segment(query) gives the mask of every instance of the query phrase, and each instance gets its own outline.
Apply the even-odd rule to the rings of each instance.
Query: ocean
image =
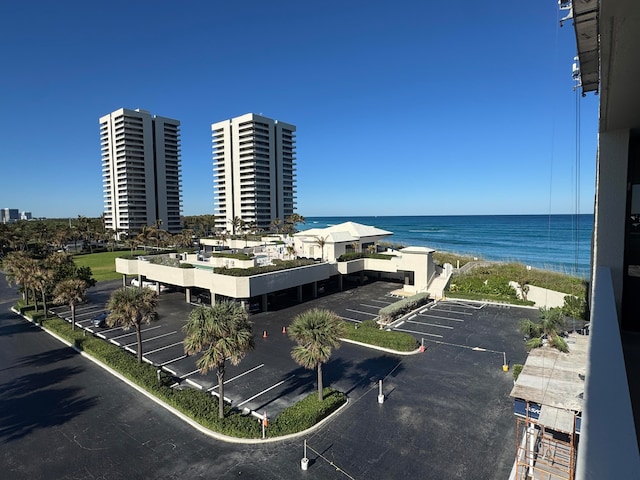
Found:
[[[587,278],[590,270],[591,240],[594,218],[592,214],[574,215],[485,215],[463,216],[374,216],[334,217],[307,217],[305,224],[297,225],[298,229],[322,228],[348,221],[374,226],[393,233],[386,241],[405,246],[426,246],[435,250],[471,256],[494,261],[513,261],[534,267]]]

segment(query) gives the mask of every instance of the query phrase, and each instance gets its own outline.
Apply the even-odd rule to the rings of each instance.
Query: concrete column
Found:
[[[187,303],[191,303],[191,288],[187,287],[186,289],[185,287],[185,295],[186,301]]]
[[[362,285],[363,285],[364,281],[364,276],[365,278],[364,271],[360,271],[359,278],[359,284]]]
[[[594,224],[593,258],[592,263],[597,266],[603,265],[610,267],[616,303],[619,312],[621,311],[622,295],[624,248],[625,217],[623,213],[626,209],[627,176],[629,159],[629,129],[624,129],[600,133],[596,174],[596,194]],[[592,278],[591,287],[595,285],[594,278]]]
[[[339,291],[342,291],[343,289],[343,281],[342,274],[339,274],[338,277],[338,287]]]
[[[215,293],[212,291],[210,291],[211,302],[211,306],[215,305],[216,301],[215,297]]]
[[[313,298],[317,298],[318,296],[318,282],[316,281],[315,280],[312,284],[312,296]]]
[[[261,298],[261,308],[263,312],[267,312],[268,310],[268,296],[267,294],[263,294],[260,298]]]
[[[244,311],[248,311],[248,300],[246,299],[242,299],[240,301],[240,305],[246,310]]]
[[[302,285],[298,285],[300,286],[297,286],[297,301],[301,303],[303,299],[303,289]]]
[[[126,287],[127,284],[126,283],[127,278],[126,275],[123,274],[122,279],[122,286],[123,288]]]

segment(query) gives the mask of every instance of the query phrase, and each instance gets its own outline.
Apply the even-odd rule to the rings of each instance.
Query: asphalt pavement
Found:
[[[467,322],[446,342],[429,344],[424,354],[402,357],[344,343],[324,368],[325,383],[347,392],[350,400],[347,409],[307,437],[310,463],[308,471],[300,470],[303,438],[272,444],[228,445],[193,430],[170,413],[8,310],[17,297],[16,290],[7,288],[3,277],[0,281],[0,437],[3,479],[156,478],[356,479],[385,479],[409,476],[430,479],[507,479],[515,452],[515,426],[512,401],[508,395],[512,385],[512,373],[502,371],[502,357],[489,351],[507,351],[511,363],[523,363],[526,354],[516,325],[530,311],[487,305]],[[343,317],[347,309],[367,311],[360,303],[384,299],[393,285],[378,282],[288,308],[253,316],[258,346],[227,379],[266,364],[229,382],[224,391],[238,404],[283,379],[290,379],[280,386],[247,402],[257,410],[278,411],[278,401],[315,391],[314,374],[297,367],[289,357],[290,341],[280,327],[298,313],[313,306],[334,308]],[[90,294],[97,304],[107,300],[109,287],[101,284]],[[378,381],[382,378],[385,401],[378,404]],[[478,344],[484,351],[464,347]]]

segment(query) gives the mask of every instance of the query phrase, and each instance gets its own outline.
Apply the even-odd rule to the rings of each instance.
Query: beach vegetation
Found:
[[[454,254],[453,253],[441,252],[437,251],[433,253],[433,259],[436,264],[442,267],[447,263],[448,263],[457,268],[458,264],[461,267],[469,263],[475,261],[477,261],[476,258],[470,256]]]
[[[578,313],[577,305],[582,305],[586,298],[587,282],[583,279],[545,270],[528,268],[524,264],[512,263],[493,263],[479,265],[465,273],[452,276],[447,296],[458,296],[471,299],[485,300],[506,301],[517,304],[532,304],[524,299],[519,300],[516,291],[508,284],[511,280],[527,286],[535,286],[561,292],[576,297],[577,301],[570,301],[571,316]],[[584,305],[586,313],[586,303]]]
[[[526,336],[526,346],[528,350],[540,347],[544,345],[546,340],[548,344],[562,352],[568,352],[568,345],[561,335],[565,327],[565,317],[561,308],[540,308],[539,313],[539,321],[535,322],[528,319],[522,319],[520,322],[520,331]]]

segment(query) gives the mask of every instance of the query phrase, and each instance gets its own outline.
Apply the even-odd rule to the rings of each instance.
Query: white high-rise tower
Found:
[[[118,232],[137,232],[144,226],[154,225],[157,221],[161,221],[161,228],[171,232],[178,232],[181,228],[181,178],[179,121],[157,116],[151,116],[150,112],[138,109],[132,110],[122,108],[100,118],[100,129],[105,219],[106,227]]]

